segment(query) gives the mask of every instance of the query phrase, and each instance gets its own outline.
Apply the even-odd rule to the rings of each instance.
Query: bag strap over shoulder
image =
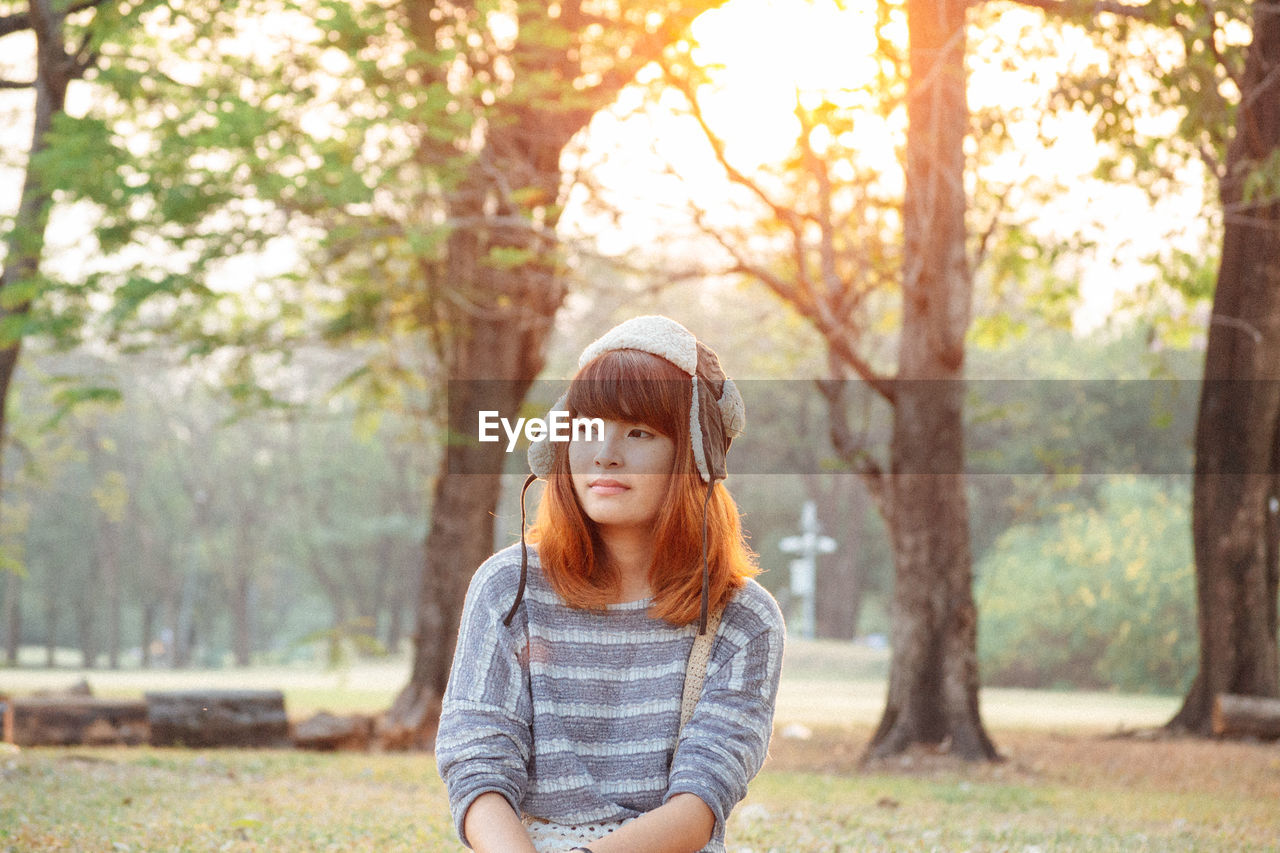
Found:
[[[698,635],[695,639],[688,660],[681,704],[680,731],[687,724],[701,695],[713,644],[723,616],[723,607],[709,614],[706,632]]]

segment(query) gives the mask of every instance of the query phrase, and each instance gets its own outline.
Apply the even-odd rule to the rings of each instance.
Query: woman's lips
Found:
[[[589,482],[588,486],[592,493],[599,495],[606,496],[621,494],[630,488],[619,481],[608,479],[598,479]]]

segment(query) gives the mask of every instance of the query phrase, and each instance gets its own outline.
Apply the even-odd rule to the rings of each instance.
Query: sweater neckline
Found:
[[[653,604],[653,597],[649,596],[644,598],[631,601],[605,605],[606,611],[631,611],[647,609]]]

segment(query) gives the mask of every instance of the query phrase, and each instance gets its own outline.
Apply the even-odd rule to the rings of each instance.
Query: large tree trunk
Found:
[[[512,199],[512,189],[534,194],[545,203],[554,203],[560,194],[562,150],[590,115],[539,111],[535,104],[515,121],[491,128],[488,140],[462,182],[448,197],[449,219],[460,224],[448,239],[443,286],[458,298],[437,301],[435,323],[449,383],[447,397],[448,425],[462,432],[447,443],[435,483],[423,568],[418,585],[411,677],[380,722],[380,738],[389,747],[432,747],[470,575],[494,550],[493,514],[499,497],[505,449],[502,444],[468,441],[479,410],[497,410],[502,417],[515,418],[527,390],[543,366],[543,352],[556,313],[566,293],[549,236],[558,215],[550,212],[541,229],[528,220],[524,205]],[[493,253],[514,251],[525,259],[516,265],[493,263]]]
[[[403,688],[382,723],[384,741],[390,745],[427,747],[431,745],[451,664],[465,593],[471,574],[494,550],[493,512],[499,497],[505,447],[500,443],[472,443],[464,437],[448,445],[436,480],[423,570],[418,591],[413,663],[409,684]],[[514,418],[532,380],[541,371],[544,345],[565,292],[554,267],[545,258],[545,246],[517,271],[503,271],[485,263],[492,248],[531,247],[532,234],[503,228],[456,231],[449,243],[450,282],[482,298],[483,309],[458,313],[450,339],[448,410],[450,426],[474,425],[478,410],[498,410],[502,417]],[[464,190],[453,202],[456,216],[471,218],[482,212],[488,193]],[[514,307],[501,307],[505,294]],[[476,172],[491,172],[492,163]],[[557,149],[555,181],[559,180]]]
[[[1211,735],[1213,700],[1220,693],[1270,698],[1280,696],[1280,664],[1277,653],[1277,512],[1277,443],[1280,439],[1280,205],[1271,189],[1263,189],[1261,202],[1245,198],[1249,178],[1269,157],[1273,188],[1280,135],[1280,9],[1274,3],[1254,3],[1253,40],[1248,53],[1234,138],[1228,150],[1227,173],[1220,187],[1225,216],[1224,242],[1213,307],[1197,429],[1192,521],[1197,580],[1198,625],[1201,648],[1199,672],[1170,728]]]
[[[966,251],[963,141],[967,132],[964,0],[908,0],[911,80],[904,221],[906,265],[903,276],[903,311],[888,491],[889,519],[895,555],[891,670],[886,710],[867,750],[870,758],[902,752],[915,744],[947,745],[952,753],[967,759],[993,759],[998,756],[979,715],[976,649],[976,610],[972,596],[968,516],[964,487],[963,379],[964,343],[969,320],[972,286]]]

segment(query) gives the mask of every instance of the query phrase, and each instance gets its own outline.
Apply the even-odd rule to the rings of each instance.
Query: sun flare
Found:
[[[868,87],[873,86],[878,70],[876,18],[873,2],[840,3],[829,0],[732,0],[724,5],[701,15],[692,26],[694,61],[707,70],[712,82],[701,91],[708,122],[727,142],[735,159],[749,167],[780,160],[792,149],[800,128],[794,114],[797,102],[809,109],[826,102],[849,107],[866,100]]]

